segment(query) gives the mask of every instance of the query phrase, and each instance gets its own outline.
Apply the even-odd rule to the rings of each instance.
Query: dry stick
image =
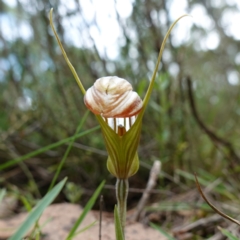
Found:
[[[198,124],[203,131],[208,135],[210,139],[226,147],[229,151],[230,155],[236,162],[240,163],[240,158],[236,153],[231,143],[220,137],[206,126],[200,118],[198,112],[197,112],[194,98],[192,88],[192,82],[189,76],[188,76],[186,80],[187,80],[188,92],[189,101],[190,105],[190,108],[195,119]]]
[[[203,218],[202,218],[196,221],[185,226],[176,227],[173,231],[174,235],[181,234],[192,231],[196,231],[200,229],[202,229],[211,225],[212,224],[217,224],[225,219],[222,218],[222,217],[217,214],[215,214],[209,217]]]
[[[100,212],[99,227],[99,240],[101,240],[102,234],[101,236],[102,224],[102,218],[103,204],[103,195],[101,195],[100,198]]]
[[[136,210],[131,220],[135,221],[139,220],[141,214],[146,204],[152,190],[155,187],[157,179],[158,179],[159,174],[161,170],[161,163],[159,160],[155,160],[151,170],[150,173],[149,179],[147,185],[147,186],[136,208]]]
[[[240,158],[239,157],[232,146],[232,144],[224,139],[223,139],[217,135],[207,127],[205,125],[199,117],[198,113],[197,112],[193,95],[192,88],[192,83],[190,78],[188,75],[187,79],[188,93],[191,110],[195,119],[203,131],[214,141],[219,143],[227,148],[228,148],[230,154],[232,158],[233,159],[237,162],[240,162]],[[203,193],[198,181],[196,174],[195,173],[195,177],[198,189],[201,195],[204,199],[210,206],[216,212],[223,217],[227,219],[240,226],[240,222],[236,220],[225,214],[219,210],[213,205],[210,203]]]
[[[240,226],[240,222],[237,220],[227,215],[215,207],[207,198],[204,194],[198,181],[196,173],[195,175],[194,173],[195,177],[195,178],[198,190],[200,193],[202,197],[212,209],[224,218],[227,219],[232,222],[238,225],[239,226]]]

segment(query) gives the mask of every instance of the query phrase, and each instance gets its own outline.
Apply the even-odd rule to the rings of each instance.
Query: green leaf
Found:
[[[32,207],[28,200],[25,196],[20,196],[20,200],[21,200],[26,210],[29,212],[32,210]]]
[[[36,156],[44,152],[62,145],[74,139],[76,139],[86,135],[90,133],[99,129],[100,127],[101,126],[97,126],[93,128],[85,131],[73,136],[62,140],[37,150],[29,153],[25,155],[15,159],[9,161],[1,165],[0,166],[0,170],[6,169],[7,168],[18,163],[28,159]]]
[[[8,239],[9,240],[21,240],[24,236],[29,230],[32,226],[39,218],[48,205],[52,202],[59,193],[63,187],[67,179],[67,177],[60,182],[49,192],[42,198],[36,206],[30,213],[27,218],[15,233],[13,236]]]
[[[75,134],[73,139],[71,139],[70,144],[69,144],[67,149],[64,154],[64,155],[58,166],[57,170],[54,176],[50,185],[49,190],[50,191],[55,184],[63,166],[71,149],[73,144],[76,139],[77,134],[79,133],[89,113],[89,111],[87,111],[82,118],[78,126]]]
[[[97,220],[87,226],[80,230],[74,234],[74,237],[83,232],[87,230],[93,226],[97,223]]]
[[[116,240],[122,240],[126,239],[124,237],[124,235],[120,219],[118,212],[117,206],[115,204],[114,213],[115,229]]]
[[[75,223],[73,227],[67,237],[67,240],[71,240],[76,234],[75,233],[79,226],[82,222],[87,214],[92,208],[95,203],[95,202],[101,191],[105,183],[105,181],[102,181],[102,182],[96,190],[86,205],[82,213],[78,219]]]
[[[218,226],[219,229],[222,233],[224,235],[227,237],[229,238],[227,239],[234,240],[239,240],[239,238],[235,236],[230,232],[226,229],[219,227]]]
[[[0,204],[6,194],[6,190],[5,189],[1,189],[0,192]]]
[[[150,226],[155,229],[162,233],[165,237],[167,237],[168,240],[177,240],[161,228],[155,224],[154,224],[150,222]]]

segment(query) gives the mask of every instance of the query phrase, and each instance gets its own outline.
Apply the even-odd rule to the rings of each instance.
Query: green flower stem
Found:
[[[128,179],[117,179],[116,186],[116,196],[117,200],[118,212],[120,219],[122,227],[123,232],[124,230],[126,219],[127,201],[127,199],[129,188],[129,184]]]

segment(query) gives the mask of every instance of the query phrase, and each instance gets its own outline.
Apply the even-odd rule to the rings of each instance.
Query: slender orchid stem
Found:
[[[129,186],[128,179],[117,179],[116,186],[116,196],[117,200],[118,212],[120,219],[122,227],[123,233],[124,231],[124,230],[126,219],[127,201],[128,192],[129,190]]]

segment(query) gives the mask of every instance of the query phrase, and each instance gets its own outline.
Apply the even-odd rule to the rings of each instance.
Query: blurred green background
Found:
[[[162,169],[157,188],[161,194],[150,195],[152,201],[163,201],[196,188],[193,173],[196,172],[203,187],[210,187],[213,200],[239,206],[240,192],[240,96],[239,92],[240,46],[240,3],[236,0],[184,0],[174,1],[160,0],[102,1],[10,0],[0,0],[0,185],[11,193],[27,196],[29,200],[33,202],[45,194],[61,159],[68,146],[66,143],[3,169],[4,164],[31,152],[74,135],[78,125],[87,110],[83,103],[83,97],[61,53],[49,24],[49,11],[53,7],[54,24],[69,57],[86,88],[90,87],[95,80],[103,76],[115,75],[129,80],[140,96],[144,97],[157,57],[163,38],[172,22],[185,13],[191,14],[179,22],[169,38],[163,57],[152,96],[144,118],[139,154],[141,164],[139,172],[130,179],[130,186],[141,189],[145,188],[151,166],[154,160],[161,159]],[[115,179],[106,170],[106,160],[107,156],[100,130],[79,138],[75,141],[58,179],[68,176],[69,184],[58,200],[84,203],[103,179],[107,179],[107,186],[111,189],[104,192],[105,209],[111,211],[115,203],[114,190]],[[83,125],[82,131],[90,129],[98,124],[91,112]],[[129,206],[134,208],[140,197],[140,193],[129,192]],[[187,80],[192,82],[191,92]],[[234,210],[232,214],[240,215]],[[201,196],[196,194],[198,201]]]

